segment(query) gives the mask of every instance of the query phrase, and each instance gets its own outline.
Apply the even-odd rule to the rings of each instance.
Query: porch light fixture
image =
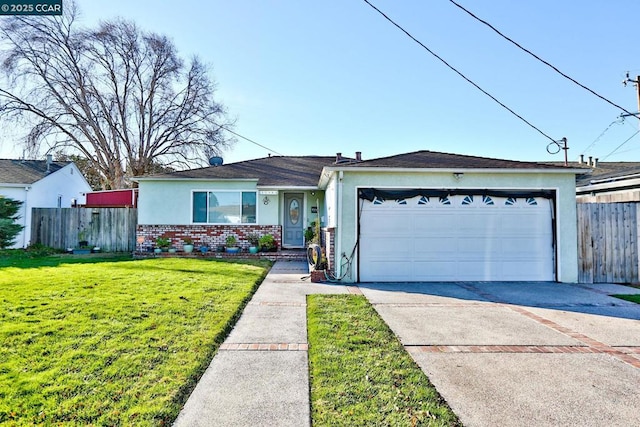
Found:
[[[456,180],[460,180],[463,177],[464,173],[459,172],[455,172],[454,174],[453,172],[453,176]]]
[[[265,196],[263,199],[263,203],[264,205],[268,205],[270,202],[270,200],[268,196]]]

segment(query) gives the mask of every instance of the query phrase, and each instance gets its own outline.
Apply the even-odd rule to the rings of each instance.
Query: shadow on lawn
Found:
[[[27,269],[28,268],[53,267],[65,264],[92,264],[106,262],[115,262],[132,261],[133,259],[130,253],[105,253],[84,255],[59,254],[44,256],[31,256],[27,253],[16,253],[10,254],[2,253],[0,256],[0,269],[10,267]]]

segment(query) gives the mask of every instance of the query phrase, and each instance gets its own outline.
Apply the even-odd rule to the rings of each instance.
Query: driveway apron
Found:
[[[640,426],[640,306],[608,296],[617,293],[640,293],[640,290],[616,285],[578,285],[551,283],[465,283],[379,284],[360,284],[360,289],[399,338],[407,350],[466,426]]]

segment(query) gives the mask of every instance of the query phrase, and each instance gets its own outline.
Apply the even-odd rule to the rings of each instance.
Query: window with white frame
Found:
[[[192,199],[193,214],[192,219],[194,223],[233,224],[256,224],[257,200],[257,196],[255,191],[194,191]]]

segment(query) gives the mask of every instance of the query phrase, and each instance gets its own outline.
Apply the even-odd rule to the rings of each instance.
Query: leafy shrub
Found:
[[[228,237],[227,235],[225,242],[228,248],[229,247],[233,247],[236,245],[237,241],[235,235],[229,235]]]
[[[163,236],[159,236],[161,237],[156,238],[156,243],[157,247],[162,248],[167,248],[169,247],[171,243],[169,238]]]
[[[21,232],[24,226],[14,223],[19,218],[18,211],[23,202],[0,196],[0,249],[6,248],[14,244],[16,236]]]
[[[271,250],[276,248],[276,241],[273,235],[269,234],[268,234],[261,236],[259,239],[259,245],[263,248],[267,250]]]
[[[251,245],[252,246],[258,246],[260,237],[256,234],[255,233],[251,233],[247,235],[247,240]]]

